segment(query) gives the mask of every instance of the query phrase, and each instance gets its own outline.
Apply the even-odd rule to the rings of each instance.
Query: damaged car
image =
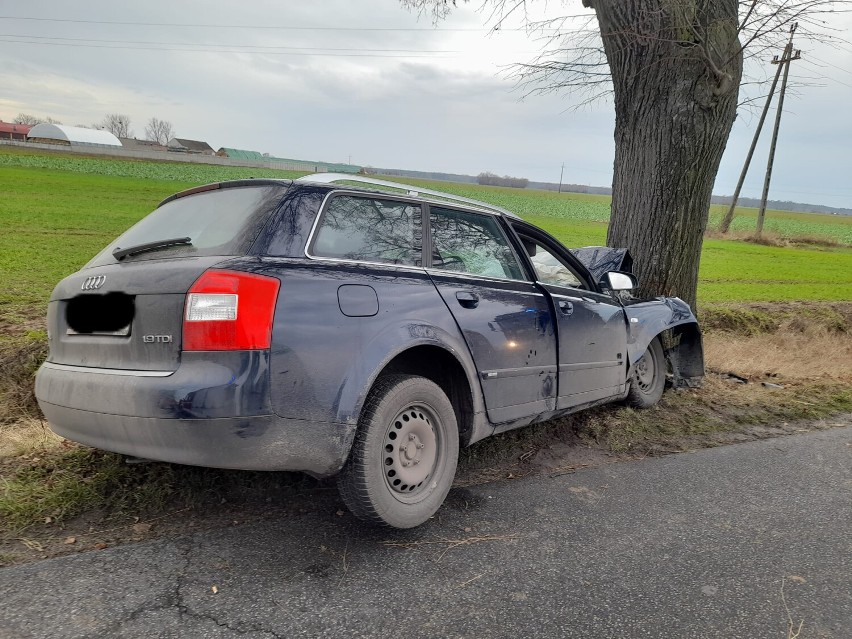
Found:
[[[48,306],[49,356],[36,375],[36,397],[53,430],[61,436],[97,448],[151,460],[234,469],[305,472],[317,477],[336,476],[343,502],[360,519],[399,528],[418,526],[437,512],[453,483],[459,450],[492,435],[612,401],[646,408],[658,402],[667,383],[692,386],[704,374],[700,331],[690,307],[678,298],[632,299],[628,293],[637,286],[627,251],[597,247],[570,251],[545,232],[500,207],[453,195],[354,175],[317,174],[293,181],[258,179],[214,183],[174,194],[54,289]]]

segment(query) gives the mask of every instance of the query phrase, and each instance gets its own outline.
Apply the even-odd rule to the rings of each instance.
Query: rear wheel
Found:
[[[407,375],[388,375],[380,378],[370,393],[364,407],[351,453],[338,478],[338,488],[345,504],[358,518],[398,528],[411,528],[428,520],[442,504],[452,484],[458,459],[458,427],[452,405],[440,387],[425,378]]]
[[[638,408],[647,408],[656,404],[660,399],[663,393],[665,383],[666,365],[662,347],[657,337],[648,346],[642,357],[634,366],[626,399],[628,405]]]

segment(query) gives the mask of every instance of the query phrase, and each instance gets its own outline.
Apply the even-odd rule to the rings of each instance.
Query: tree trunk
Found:
[[[695,308],[699,261],[714,181],[736,114],[738,88],[742,72],[742,56],[737,36],[737,0],[584,0],[584,4],[595,8],[613,82],[616,117],[612,212],[607,241],[610,246],[627,247],[636,258],[634,266],[642,295],[677,295]]]

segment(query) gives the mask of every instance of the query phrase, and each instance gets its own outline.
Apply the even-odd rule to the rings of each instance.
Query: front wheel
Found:
[[[388,375],[380,378],[371,391],[363,408],[353,448],[338,478],[338,486],[342,499],[353,514],[361,519],[398,528],[411,528],[428,520],[442,504],[452,484],[458,459],[458,427],[453,407],[441,388],[428,379],[409,375]]]
[[[663,350],[658,338],[654,338],[648,346],[644,354],[634,366],[632,375],[629,381],[629,387],[626,399],[627,404],[636,408],[648,408],[656,404],[662,396],[665,384],[666,364]]]

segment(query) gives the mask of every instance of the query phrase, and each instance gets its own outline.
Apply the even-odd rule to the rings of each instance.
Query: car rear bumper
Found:
[[[195,419],[172,419],[146,418],[98,413],[59,406],[42,401],[41,407],[53,431],[65,438],[100,449],[159,461],[207,467],[275,471],[303,471],[319,477],[331,476],[340,470],[348,454],[354,434],[354,426],[291,420],[269,415],[245,418]]]
[[[265,353],[256,352],[243,358],[234,358],[235,366],[189,358],[173,373],[156,374],[152,371],[98,371],[94,369],[45,363],[36,375],[36,395],[41,408],[55,433],[71,440],[105,450],[155,460],[182,464],[235,469],[304,471],[316,476],[329,476],[339,471],[348,455],[355,433],[355,425],[288,419],[274,414],[269,405],[268,390],[262,380],[267,374]]]
[[[113,369],[75,366],[45,362],[36,375],[35,391],[38,401],[92,412],[140,417],[175,418],[227,418],[271,414],[269,379],[269,351],[256,351],[192,352],[183,353],[179,367],[172,371]]]

